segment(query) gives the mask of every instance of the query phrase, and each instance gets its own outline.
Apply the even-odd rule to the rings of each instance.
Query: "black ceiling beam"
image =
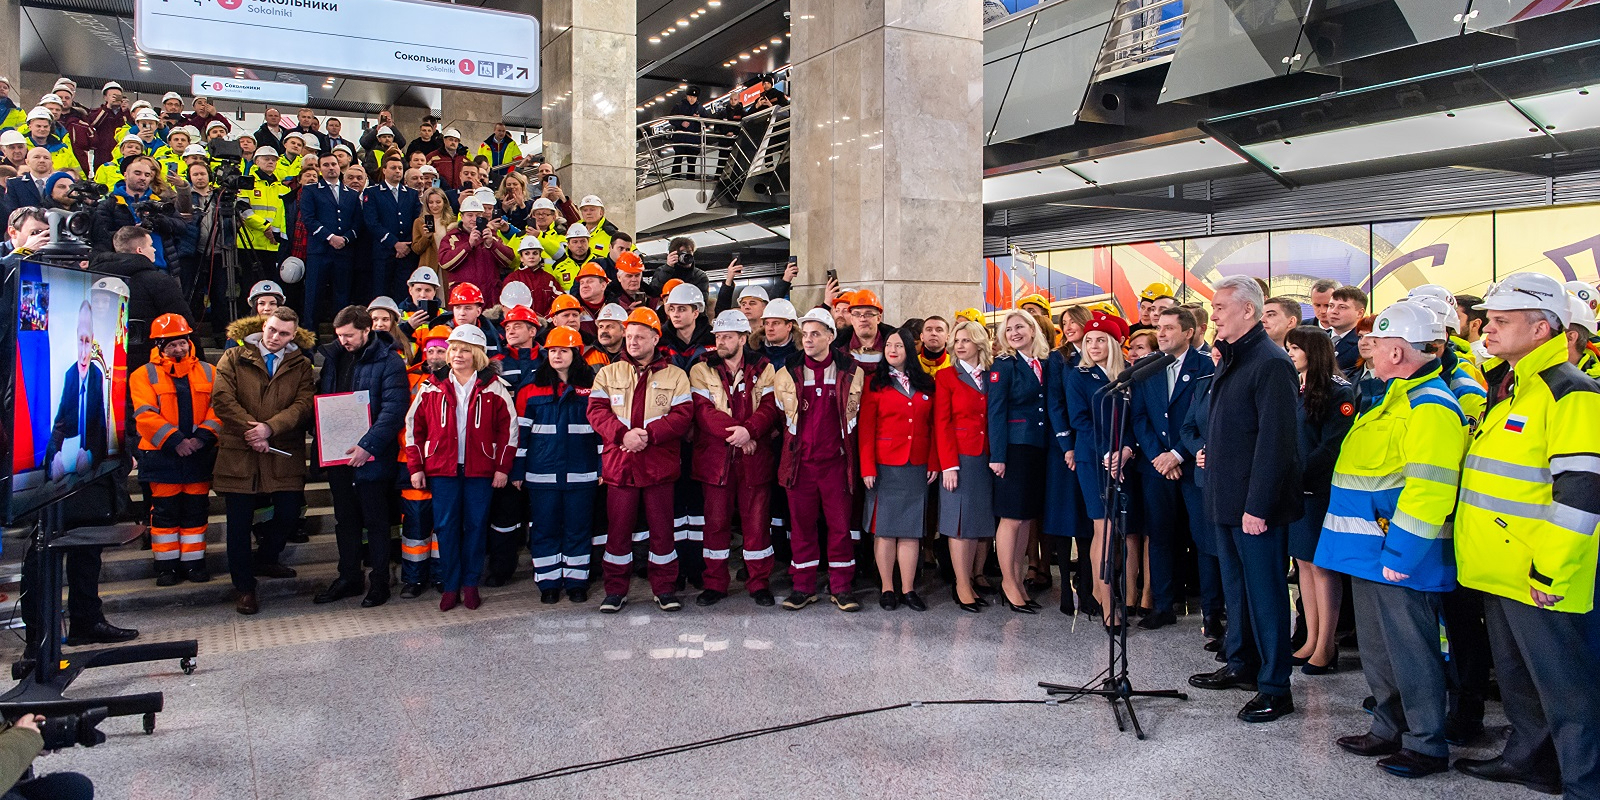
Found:
[[[637,71],[637,78],[646,78],[653,69],[671,61],[759,13],[780,2],[782,0],[764,0],[753,5],[748,9],[664,56],[648,63]]]
[[[1212,201],[1174,197],[1114,194],[1102,194],[1053,201],[1047,204],[1053,206],[1096,209],[1169,212],[1193,214],[1211,214],[1214,207]]]

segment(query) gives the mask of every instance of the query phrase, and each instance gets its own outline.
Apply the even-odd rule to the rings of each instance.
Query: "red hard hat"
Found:
[[[548,313],[552,316],[563,311],[581,311],[582,309],[578,299],[568,294],[559,294],[552,303]]]
[[[583,346],[581,335],[579,331],[563,326],[559,326],[552,329],[547,335],[544,347],[567,347],[581,350]]]
[[[519,322],[523,322],[533,325],[538,325],[538,319],[535,313],[529,307],[518,305],[510,308],[503,318],[504,323]]]
[[[151,340],[175,338],[191,335],[193,331],[186,320],[181,315],[174,313],[167,313],[158,317],[151,323],[148,336]]]
[[[449,306],[468,304],[484,304],[485,300],[482,292],[475,284],[468,282],[461,282],[453,285],[449,293],[448,302]]]

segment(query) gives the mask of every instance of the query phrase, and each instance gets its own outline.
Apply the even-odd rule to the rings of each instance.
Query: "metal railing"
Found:
[[[1120,0],[1095,69],[1095,80],[1102,80],[1120,73],[1142,68],[1170,59],[1179,39],[1187,14],[1183,0]]]
[[[685,116],[667,116],[637,125],[636,151],[637,189],[643,189],[672,181],[686,181],[697,183],[702,191],[715,188],[733,160],[731,156],[740,130],[740,122]],[[699,131],[686,131],[679,125],[684,122],[697,124]]]

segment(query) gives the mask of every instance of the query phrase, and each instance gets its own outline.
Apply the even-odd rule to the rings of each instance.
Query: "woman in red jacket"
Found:
[[[477,586],[485,556],[489,507],[493,489],[505,487],[517,452],[517,417],[507,385],[489,366],[485,336],[477,326],[460,325],[449,335],[448,370],[431,376],[418,388],[406,420],[406,456],[413,489],[431,488],[435,532],[439,552],[437,580],[442,582],[441,612],[451,610],[460,599],[469,610],[481,604]]]
[[[939,496],[939,531],[948,539],[954,575],[953,598],[962,610],[975,613],[988,605],[975,590],[973,579],[981,570],[981,560],[996,532],[996,519],[992,509],[993,476],[988,467],[987,416],[987,374],[993,360],[989,336],[982,324],[964,320],[955,326],[951,349],[955,359],[949,368],[940,371],[935,379],[934,430],[938,464],[942,467],[942,490]]]
[[[882,588],[879,606],[890,611],[902,604],[920,612],[927,608],[913,587],[924,524],[928,487],[938,474],[937,456],[932,447],[932,421],[934,381],[922,368],[916,356],[916,340],[909,328],[901,328],[885,338],[883,359],[878,363],[860,402],[858,443],[863,482],[867,490],[863,528],[875,537],[875,555]],[[898,562],[904,594],[895,592],[894,572]]]

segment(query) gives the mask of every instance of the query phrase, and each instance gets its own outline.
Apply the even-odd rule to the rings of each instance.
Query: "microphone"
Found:
[[[1158,351],[1140,359],[1125,369],[1117,379],[1110,384],[1108,388],[1114,388],[1144,380],[1162,371],[1176,360],[1174,356],[1168,353]]]

